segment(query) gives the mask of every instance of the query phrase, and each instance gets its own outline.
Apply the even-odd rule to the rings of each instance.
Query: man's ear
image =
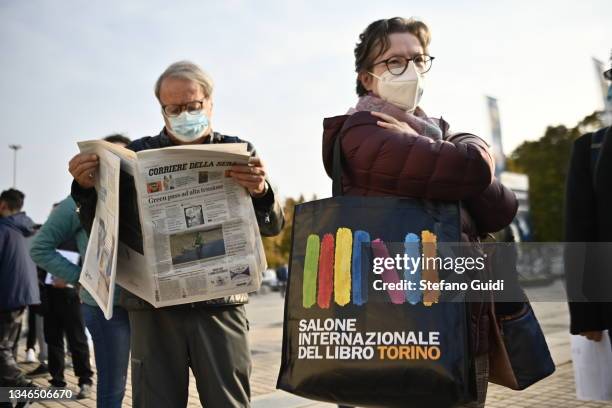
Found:
[[[210,116],[211,116],[213,112],[214,107],[214,103],[211,97],[208,97],[208,103],[207,103],[203,106],[205,107],[205,111],[209,117]]]

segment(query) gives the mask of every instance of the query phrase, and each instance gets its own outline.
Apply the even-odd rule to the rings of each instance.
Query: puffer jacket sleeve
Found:
[[[380,194],[443,200],[462,200],[478,195],[491,185],[494,171],[494,161],[486,143],[481,139],[473,135],[464,134],[450,137],[445,140],[434,140],[423,136],[399,133],[387,130],[376,124],[377,119],[368,112],[357,112],[347,119],[338,135],[342,137],[341,142],[344,160],[343,167],[347,179],[342,181],[347,185]],[[328,158],[325,162],[327,172],[331,175],[332,160]],[[328,141],[327,146],[334,145]]]
[[[495,178],[492,183],[481,193],[464,201],[465,206],[475,223],[479,233],[493,233],[499,231],[509,225],[516,215],[518,208],[518,201],[514,193],[502,184]]]

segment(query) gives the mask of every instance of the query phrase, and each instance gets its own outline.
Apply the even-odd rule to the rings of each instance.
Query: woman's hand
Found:
[[[377,125],[384,128],[394,131],[398,133],[404,133],[408,134],[417,135],[419,134],[405,122],[400,121],[389,115],[379,112],[372,111],[371,114],[376,117],[377,117],[383,120],[377,121]]]
[[[89,153],[80,153],[72,158],[69,163],[69,171],[74,178],[81,187],[87,189],[95,186],[95,176],[99,163],[97,155]]]
[[[249,165],[238,165],[232,166],[230,170],[227,171],[227,175],[235,179],[237,183],[246,188],[247,188],[251,196],[256,197],[263,196],[266,192],[266,179],[265,181],[266,171],[263,163],[258,157],[252,157],[249,161]]]

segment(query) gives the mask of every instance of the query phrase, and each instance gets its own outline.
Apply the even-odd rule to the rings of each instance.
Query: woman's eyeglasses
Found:
[[[424,54],[419,54],[411,58],[407,58],[399,56],[394,56],[382,61],[372,64],[375,66],[384,63],[391,74],[398,76],[403,74],[406,70],[411,60],[415,66],[417,72],[423,74],[427,72],[431,69],[432,63],[435,57]]]

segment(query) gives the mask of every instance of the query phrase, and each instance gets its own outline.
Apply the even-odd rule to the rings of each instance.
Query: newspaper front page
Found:
[[[134,153],[126,149],[106,144],[106,148],[121,159],[121,176],[116,187],[119,192],[118,244],[116,280],[119,285],[157,307],[194,302],[254,291],[260,287],[262,273],[266,266],[265,255],[251,198],[246,190],[225,174],[233,164],[248,164],[250,156],[246,144],[218,144],[170,147]]]
[[[82,153],[95,153],[99,159],[99,167],[97,171],[95,187],[98,198],[95,217],[89,239],[80,277],[79,282],[92,296],[103,311],[106,318],[111,319],[113,311],[113,298],[115,286],[117,249],[118,243],[119,201],[119,188],[120,159],[115,155],[98,144],[78,143]]]
[[[148,260],[152,275],[154,297],[151,302],[156,307],[211,299],[238,293],[250,292],[258,289],[265,264],[259,233],[251,198],[246,190],[225,174],[232,164],[248,164],[250,155],[245,144],[228,144],[164,149],[164,155],[160,156],[161,151],[147,151],[138,154],[141,179],[140,207],[143,217],[144,251],[152,256]]]

